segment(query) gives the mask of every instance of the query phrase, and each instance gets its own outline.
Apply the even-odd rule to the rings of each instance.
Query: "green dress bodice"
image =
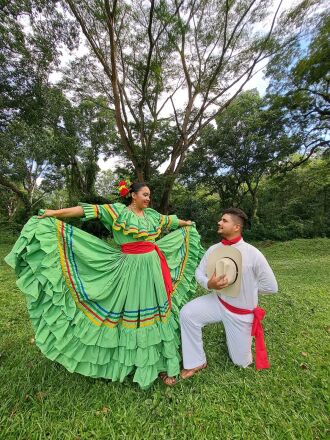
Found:
[[[179,221],[176,215],[164,215],[151,208],[144,209],[144,216],[138,216],[122,203],[95,205],[84,203],[79,204],[84,210],[85,215],[83,220],[98,219],[103,223],[108,230],[112,230],[115,242],[119,245],[130,242],[137,241],[152,241],[156,240],[164,229],[168,231],[178,229]]]

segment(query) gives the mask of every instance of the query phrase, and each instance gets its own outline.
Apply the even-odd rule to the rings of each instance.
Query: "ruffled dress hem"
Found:
[[[108,298],[103,294],[112,283],[106,281],[96,289],[95,299],[87,294],[94,289],[86,289],[84,298],[84,282],[87,286],[88,276],[83,265],[79,274],[79,259],[72,253],[73,262],[69,262],[70,253],[68,244],[66,258],[64,246],[59,235],[59,230],[63,230],[68,242],[76,243],[76,249],[90,246],[98,254],[109,253],[110,268],[113,260],[114,271],[120,271],[121,257],[119,251],[110,247],[107,243],[81,230],[51,218],[39,219],[32,217],[24,227],[11,252],[4,260],[15,269],[18,278],[17,285],[26,297],[29,314],[35,331],[35,343],[46,357],[61,364],[69,371],[95,378],[103,378],[121,382],[129,375],[133,374],[133,379],[143,390],[148,388],[163,370],[170,376],[176,376],[180,371],[179,336],[179,310],[191,297],[195,290],[194,272],[203,252],[197,230],[192,227],[181,228],[167,235],[156,243],[166,256],[173,277],[172,310],[168,310],[168,305],[157,302],[152,318],[146,313],[146,317],[140,316],[133,327],[134,319],[125,319],[126,314],[134,317],[131,310],[115,312],[110,310],[107,315],[101,311]],[[95,268],[99,262],[92,260],[86,263]],[[96,270],[95,280],[103,271],[103,265],[99,272]],[[122,310],[127,306],[123,303]],[[112,299],[116,305],[116,298]]]

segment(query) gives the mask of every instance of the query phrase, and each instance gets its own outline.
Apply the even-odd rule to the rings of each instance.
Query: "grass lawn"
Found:
[[[327,430],[329,410],[328,395],[330,319],[329,315],[330,255],[330,239],[316,239],[259,245],[259,247],[269,260],[278,279],[280,290],[278,295],[262,297],[260,303],[268,312],[263,325],[272,369],[258,372],[252,367],[241,369],[234,366],[228,358],[223,330],[220,324],[206,327],[204,336],[209,368],[185,382],[180,381],[174,388],[166,388],[160,381],[147,391],[142,391],[128,379],[123,384],[89,378],[68,372],[60,365],[47,360],[35,346],[23,296],[16,287],[14,273],[3,261],[11,246],[10,240],[0,245],[0,370],[1,381],[0,396],[0,439],[83,439],[245,439],[327,439],[330,435]]]

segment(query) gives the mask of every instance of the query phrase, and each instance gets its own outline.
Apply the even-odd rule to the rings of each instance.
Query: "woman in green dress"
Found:
[[[163,215],[148,207],[150,199],[150,190],[145,184],[135,183],[128,189],[125,182],[121,182],[121,195],[127,195],[129,202],[128,206],[122,203],[95,205],[81,203],[75,207],[56,210],[46,210],[43,215],[32,217],[25,225],[6,262],[15,269],[18,278],[17,285],[26,296],[29,313],[35,332],[35,343],[49,359],[57,361],[70,371],[92,377],[123,381],[129,374],[144,389],[148,388],[158,376],[168,385],[173,385],[180,369],[178,310],[191,298],[196,288],[194,273],[203,253],[199,235],[191,221],[180,220],[174,215]],[[118,247],[111,246],[106,242],[61,220],[61,218],[81,217],[85,220],[98,218],[113,234],[114,240]],[[164,229],[172,232],[154,243]]]

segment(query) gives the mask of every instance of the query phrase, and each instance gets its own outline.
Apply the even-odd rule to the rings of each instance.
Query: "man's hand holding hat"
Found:
[[[228,280],[226,276],[227,275],[221,275],[217,277],[216,274],[216,272],[214,272],[210,279],[209,278],[207,286],[209,290],[220,290],[228,286]]]

